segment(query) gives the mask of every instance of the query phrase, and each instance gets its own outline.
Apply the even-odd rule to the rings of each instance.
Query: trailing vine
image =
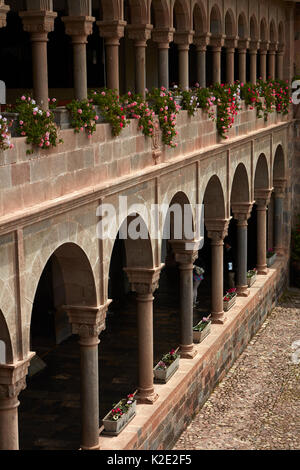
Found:
[[[121,132],[130,122],[126,119],[126,114],[124,108],[116,91],[108,88],[104,88],[99,90],[94,90],[89,93],[89,100],[92,105],[100,107],[101,115],[106,122],[110,123],[112,131],[113,136],[118,136]]]

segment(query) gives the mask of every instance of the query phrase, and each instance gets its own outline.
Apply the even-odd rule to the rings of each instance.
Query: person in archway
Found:
[[[231,243],[229,239],[228,238],[224,240],[224,271],[225,275],[224,278],[225,288],[226,292],[227,290],[235,287],[235,280],[236,264],[235,259],[234,250]]]
[[[193,268],[193,306],[195,307],[197,303],[197,300],[198,288],[201,282],[204,278],[204,272],[205,272],[203,268],[196,265],[194,265]]]

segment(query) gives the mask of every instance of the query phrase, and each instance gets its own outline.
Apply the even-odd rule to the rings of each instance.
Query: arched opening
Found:
[[[283,235],[286,230],[283,214],[284,208],[284,199],[286,180],[285,160],[282,146],[278,145],[275,153],[273,165],[273,190],[269,206],[268,215],[268,249],[274,249],[278,254],[282,254],[283,246]]]
[[[212,35],[216,34],[218,35],[222,33],[222,29],[221,14],[219,9],[217,5],[214,5],[211,10],[210,17],[210,31]]]
[[[80,445],[80,353],[78,343],[78,338],[72,334],[71,327],[63,305],[97,306],[97,301],[95,284],[93,272],[87,256],[79,246],[73,243],[65,243],[56,249],[47,262],[39,279],[35,294],[32,310],[30,337],[31,350],[37,353],[31,362],[27,382],[27,387],[20,395],[19,422],[21,449],[77,449]]]
[[[0,309],[0,364],[8,364],[13,362],[13,357],[11,340],[9,332],[8,327],[3,314]]]
[[[175,29],[174,33],[182,31],[186,32],[190,30],[189,23],[189,3],[185,0],[176,0],[174,4],[172,14],[172,18],[173,28]],[[175,42],[170,43],[169,58],[169,80],[171,86],[175,84],[178,85],[179,81],[179,55],[177,43]]]
[[[231,37],[235,35],[235,30],[234,17],[233,13],[231,9],[228,9],[225,16],[225,34],[227,37]]]

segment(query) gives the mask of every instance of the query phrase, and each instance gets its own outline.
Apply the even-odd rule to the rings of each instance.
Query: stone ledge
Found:
[[[166,385],[155,385],[155,390],[159,396],[158,400],[152,405],[138,405],[136,417],[119,436],[111,438],[100,436],[100,450],[116,450],[145,449],[155,450],[164,449],[171,449],[179,436],[202,406],[216,385],[221,380],[232,365],[273,308],[285,285],[288,262],[287,258],[280,257],[275,263],[266,276],[258,275],[256,283],[251,287],[249,297],[245,298],[238,297],[236,304],[228,314],[227,322],[223,325],[212,325],[210,334],[200,345],[194,345],[198,353],[195,359],[180,361],[179,369]]]

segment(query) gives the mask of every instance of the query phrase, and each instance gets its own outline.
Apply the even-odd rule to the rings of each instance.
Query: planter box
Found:
[[[154,377],[155,383],[167,383],[167,382],[174,374],[179,367],[179,360],[180,358],[179,355],[167,369],[158,369],[158,364],[155,366],[154,371]]]
[[[102,421],[102,423],[105,429],[104,428],[103,434],[114,436],[117,436],[135,416],[136,414],[136,400],[135,400],[132,405],[129,409],[128,412],[123,415],[117,420],[116,421],[109,419],[110,412],[106,415]],[[121,405],[121,400],[116,406],[115,408],[117,408],[120,403]]]
[[[235,304],[237,295],[236,293],[229,301],[223,301],[223,308],[225,312],[227,311]]]
[[[271,257],[267,257],[267,265],[268,267],[272,266],[275,261],[277,255],[275,252]]]
[[[257,278],[257,273],[253,274],[251,277],[247,277],[247,281],[248,287],[251,287],[253,285]]]
[[[182,96],[176,96],[174,97],[174,101],[177,105],[181,106],[183,98]]]
[[[58,127],[59,126],[62,129],[66,129],[71,128],[71,123],[70,114],[66,107],[61,106],[52,110],[52,111],[54,115],[54,121]]]
[[[201,343],[208,335],[211,331],[211,322],[212,321],[208,322],[205,328],[201,331],[197,331],[193,330],[193,342],[196,343]]]
[[[19,114],[14,112],[8,112],[4,111],[6,112],[1,113],[3,117],[7,119],[7,121],[12,121],[12,126],[7,128],[11,134],[11,137],[16,137],[20,135],[17,132],[18,125],[19,119]]]

